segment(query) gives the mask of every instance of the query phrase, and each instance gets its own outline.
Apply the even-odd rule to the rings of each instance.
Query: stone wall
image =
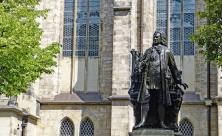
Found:
[[[199,53],[200,49],[196,44],[195,49],[195,72],[196,80],[195,91],[200,94],[201,94],[202,100],[205,96],[206,98],[207,92],[207,63],[206,65],[205,60],[203,56]],[[202,1],[198,0],[196,2],[196,11],[202,11],[204,7],[204,5]],[[197,15],[195,22],[196,26],[196,27],[202,25],[200,24],[206,23],[201,21],[200,20]]]
[[[215,105],[214,104],[211,108],[211,136],[219,136],[218,131],[221,127],[219,129],[218,126],[219,128],[218,123],[218,107]]]
[[[114,12],[114,16],[113,20],[114,24],[113,29],[113,53],[112,82],[112,97],[116,97],[118,98],[116,99],[111,99],[112,101],[111,123],[111,136],[127,136],[129,131],[129,115],[128,110],[129,112],[128,106],[129,104],[127,99],[120,99],[117,97],[125,96],[127,96],[130,82],[130,60],[131,38],[131,23],[135,20],[131,20],[131,14],[132,16],[131,10],[133,5],[131,0],[114,0],[114,6],[113,8]]]
[[[222,105],[221,100],[218,104],[218,136],[221,136],[222,134],[222,129],[220,129],[222,126]]]
[[[14,127],[14,124],[12,124],[12,118],[9,116],[7,116],[11,113],[3,112],[5,113],[0,113],[0,122],[4,122],[5,123],[0,123],[0,127],[1,131],[0,130],[0,135],[5,136],[11,136],[9,135],[15,136],[17,132],[15,133],[12,132],[17,131],[17,127]],[[17,122],[14,123],[17,124]]]
[[[131,5],[131,1],[129,0],[124,2],[124,1],[123,1],[118,0],[114,1],[114,18],[113,39],[113,57],[112,78],[112,95],[127,95],[128,89],[129,89],[130,75],[130,44],[131,46],[130,40],[131,36],[130,29],[130,17],[131,17],[130,13]]]
[[[76,104],[69,105],[65,104],[67,105],[59,104],[61,105],[41,105],[41,110],[40,114],[41,120],[39,120],[38,125],[37,135],[44,136],[58,136],[59,134],[59,130],[61,121],[66,117],[68,117],[74,124],[74,130],[75,136],[78,136],[80,132],[80,124],[83,119],[87,117],[90,118],[94,125],[94,135],[97,136],[109,136],[111,132],[111,127],[110,125],[111,119],[110,115],[111,111],[111,107],[108,105],[74,105]]]
[[[100,92],[103,97],[107,97],[111,95],[112,85],[112,71],[113,45],[113,0],[101,0],[101,5],[100,16],[101,20],[100,31],[100,38],[99,53],[100,57],[99,64],[99,88]]]
[[[153,34],[155,30],[156,24],[156,19],[155,21],[156,15],[156,0],[142,0],[143,2],[143,23],[142,21],[143,27],[142,26],[143,34],[143,52],[148,48],[152,46],[153,38]]]
[[[187,119],[190,121],[193,126],[194,130],[193,129],[194,135],[195,136],[208,136],[208,107],[203,103],[199,103],[193,104],[195,103],[190,103],[188,104],[186,103],[182,105],[179,116],[179,121],[183,119]],[[211,135],[213,136],[217,136],[218,134],[218,130],[217,132],[218,127],[217,122],[217,106],[215,105],[211,107]]]
[[[58,42],[62,44],[62,37],[63,31],[62,33],[63,23],[63,13],[64,1],[62,0],[53,1],[49,0],[42,0],[39,9],[47,9],[49,10],[48,15],[46,19],[41,18],[39,21],[44,32],[43,34],[41,44],[42,42],[42,47],[46,47],[49,44],[53,42]],[[69,91],[69,85],[67,85],[71,82],[65,82],[67,83],[62,82],[64,79],[64,75],[66,79],[70,79],[69,76],[71,75],[68,69],[64,69],[64,64],[65,62],[67,68],[68,66],[70,62],[69,62],[65,60],[61,60],[61,55],[58,55],[58,58],[56,59],[57,63],[58,63],[56,69],[55,67],[55,72],[49,75],[47,74],[43,74],[40,80],[35,83],[38,85],[35,85],[34,92],[36,92],[38,97],[40,98],[44,97],[48,98],[52,98],[54,95],[58,94],[61,90],[66,91],[64,90]],[[65,74],[69,73],[68,75]],[[65,71],[62,70],[67,70]],[[60,86],[58,85],[61,84]]]
[[[20,95],[19,95],[17,99],[18,105],[19,108],[22,109],[30,114],[36,115],[37,111],[37,103],[36,98],[30,95],[26,94],[22,94]]]
[[[201,105],[196,104],[194,105],[190,104],[192,105],[187,105],[183,104],[180,113],[180,118],[179,120],[186,118],[187,119],[192,123],[194,130],[194,136],[208,136],[207,121],[207,108],[203,105],[199,104]]]
[[[132,125],[130,125],[130,121],[131,123],[133,119],[134,120],[133,116],[130,113],[130,105],[129,101],[123,100],[116,99],[118,100],[113,100],[112,105],[111,122],[111,136],[128,136],[128,131],[129,133],[132,129]]]
[[[0,131],[1,129],[0,134],[2,136],[20,136],[22,132],[22,119],[23,115],[19,112],[16,112],[19,110],[15,109],[10,111],[9,110],[3,111],[0,112]],[[36,120],[34,119],[29,118],[28,121],[26,129],[25,128],[23,132],[27,133],[26,134],[26,136],[37,136],[36,133]]]

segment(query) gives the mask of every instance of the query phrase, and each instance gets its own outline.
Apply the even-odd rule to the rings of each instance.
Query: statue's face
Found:
[[[161,42],[161,34],[157,32],[158,33],[154,33],[153,39],[153,43],[156,44],[162,43]]]

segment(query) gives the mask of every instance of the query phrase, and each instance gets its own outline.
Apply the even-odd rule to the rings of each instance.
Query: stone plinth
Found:
[[[156,129],[140,129],[138,130],[133,130],[133,132],[129,133],[129,136],[175,136],[174,131],[170,130]]]

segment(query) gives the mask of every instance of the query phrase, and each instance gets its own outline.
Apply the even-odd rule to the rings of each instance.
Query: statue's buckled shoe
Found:
[[[173,131],[178,132],[179,131],[179,127],[178,127],[177,123],[171,123],[170,125],[170,129],[175,130]]]
[[[169,127],[165,125],[165,123],[161,121],[160,124],[160,128],[165,129],[169,129]]]
[[[145,123],[142,122],[137,125],[133,127],[133,131],[134,130],[142,128],[145,128]]]

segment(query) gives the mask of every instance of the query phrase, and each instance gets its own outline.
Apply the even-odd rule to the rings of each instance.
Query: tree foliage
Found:
[[[55,58],[57,53],[59,52],[59,43],[53,43],[45,48],[41,48],[40,45],[41,37],[43,32],[36,20],[40,17],[46,17],[47,10],[37,10],[35,6],[39,5],[39,0],[4,0],[0,4],[0,94],[4,94],[8,96],[15,96],[27,90],[31,83],[41,76],[42,73],[49,73],[53,72],[53,68],[56,64]]]
[[[201,19],[206,22],[204,25],[199,26],[197,30],[195,35],[192,36],[192,40],[197,43],[202,50],[201,51],[206,58],[207,61],[211,61],[215,62],[218,66],[222,66],[222,7],[222,0],[204,0],[205,4],[205,10],[201,12],[198,13],[198,14],[200,18]]]

